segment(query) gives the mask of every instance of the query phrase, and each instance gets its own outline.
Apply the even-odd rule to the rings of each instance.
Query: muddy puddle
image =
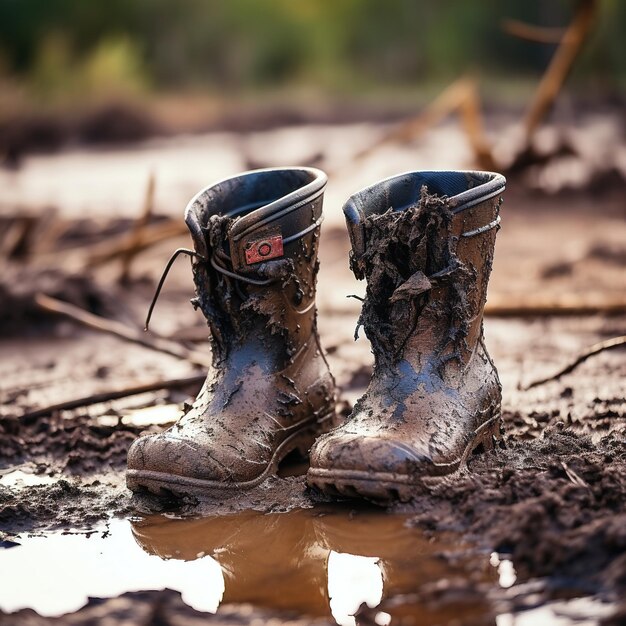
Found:
[[[585,599],[563,600],[532,608],[533,586],[521,585],[518,594],[514,564],[498,555],[478,552],[449,532],[434,539],[410,524],[410,515],[390,515],[376,509],[326,505],[280,513],[261,514],[250,510],[233,515],[192,519],[159,515],[113,520],[89,531],[44,533],[18,536],[13,546],[0,550],[0,611],[6,614],[28,608],[47,618],[78,611],[92,598],[114,598],[128,592],[170,589],[180,593],[185,604],[202,613],[212,613],[230,605],[250,605],[276,616],[294,615],[342,625],[375,624],[446,624],[451,623],[478,624],[513,625],[598,623],[598,618],[611,612],[609,607]],[[519,595],[532,599],[523,612],[510,610]]]

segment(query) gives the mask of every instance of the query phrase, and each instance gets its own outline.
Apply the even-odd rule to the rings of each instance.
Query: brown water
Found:
[[[149,519],[133,524],[133,534],[143,549],[162,558],[192,560],[209,555],[218,562],[223,575],[224,594],[221,602],[252,604],[278,610],[289,610],[313,616],[333,616],[339,624],[355,623],[350,617],[364,601],[369,607],[377,607],[384,598],[413,593],[422,586],[463,574],[462,566],[452,567],[439,555],[443,549],[453,547],[430,541],[420,531],[407,525],[407,517],[363,509],[356,511],[329,507],[310,510],[296,510],[281,514],[260,515],[251,512],[217,518],[172,521],[161,518]],[[420,614],[425,609],[409,602],[392,612]],[[495,573],[485,557],[484,576],[495,581]],[[381,614],[379,621],[387,623],[390,618]]]
[[[214,613],[223,604],[249,604],[280,614],[285,611],[301,616],[324,617],[341,625],[370,624],[409,624],[492,623],[498,626],[541,624],[595,624],[597,619],[579,621],[586,613],[599,618],[604,608],[581,598],[575,607],[565,602],[546,604],[514,615],[506,605],[493,600],[505,591],[515,593],[515,572],[511,563],[470,549],[451,534],[433,541],[408,523],[408,516],[386,514],[378,509],[328,506],[266,514],[247,511],[234,515],[196,519],[177,519],[162,515],[126,520],[113,520],[104,528],[83,534],[52,533],[18,538],[19,546],[0,551],[0,610],[10,612],[29,607],[45,616],[56,616],[79,610],[90,597],[114,597],[129,591],[172,589],[181,592],[184,601],[197,610]],[[354,617],[358,607],[369,608],[367,616]]]
[[[199,519],[172,519],[164,516],[112,521],[107,529],[89,535],[53,533],[35,537],[20,537],[20,546],[0,552],[0,572],[12,572],[0,587],[0,608],[7,612],[30,607],[44,615],[58,615],[79,609],[89,597],[112,597],[126,591],[169,588],[180,591],[185,602],[198,610],[213,612],[223,603],[249,603],[259,607],[304,615],[333,618],[338,624],[355,624],[352,616],[363,603],[374,609],[387,599],[409,594],[392,609],[375,611],[376,623],[387,624],[399,615],[420,617],[420,623],[441,623],[462,609],[478,616],[488,608],[482,601],[451,605],[428,611],[413,594],[424,586],[467,575],[461,562],[453,566],[439,555],[444,550],[463,548],[450,539],[447,543],[429,541],[420,530],[407,526],[407,515],[392,515],[366,508],[356,510],[331,506],[264,515],[249,511],[234,515]],[[498,574],[485,555],[481,577],[497,585]]]

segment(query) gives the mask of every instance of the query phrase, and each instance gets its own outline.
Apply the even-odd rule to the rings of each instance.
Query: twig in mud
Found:
[[[551,381],[555,381],[561,378],[562,376],[571,372],[582,363],[592,356],[599,354],[601,352],[626,345],[626,335],[624,335],[594,344],[579,354],[576,359],[556,373],[548,377],[534,381],[524,388],[525,391],[544,384]]]
[[[521,300],[507,296],[497,294],[490,297],[484,309],[484,316],[489,317],[516,317],[520,318],[529,317],[578,316],[595,315],[599,314],[608,316],[626,313],[626,298],[622,297],[582,298],[576,295],[567,295],[545,298],[540,296]],[[346,309],[335,306],[324,308],[324,312],[342,315],[355,312],[352,308]],[[358,296],[348,295],[347,298],[360,299]]]
[[[85,326],[143,346],[153,350],[168,354],[188,361],[196,365],[204,367],[210,367],[211,359],[208,355],[188,349],[172,341],[157,337],[151,337],[137,330],[118,322],[100,317],[73,305],[40,293],[35,296],[36,303],[44,310],[67,316]]]
[[[593,315],[597,314],[612,315],[618,315],[626,312],[626,301],[625,297],[581,298],[574,294],[548,298],[536,297],[519,300],[508,297],[490,297],[484,309],[485,316],[498,317],[564,316],[577,315]]]
[[[24,244],[33,229],[35,221],[31,216],[21,216],[14,218],[9,218],[4,224],[0,225],[0,260],[4,261],[11,259]]]
[[[31,411],[24,414],[20,417],[21,421],[47,416],[57,411],[75,409],[140,394],[167,389],[172,389],[183,388],[192,385],[202,383],[207,376],[202,374],[182,378],[154,381],[152,382],[94,394],[59,403]]]
[[[136,220],[131,231],[128,249],[124,251],[121,257],[121,271],[118,279],[120,283],[127,283],[130,277],[130,271],[133,260],[140,251],[140,246],[142,242],[144,231],[149,222],[153,211],[156,180],[153,171],[149,177],[141,215]]]
[[[561,465],[568,478],[573,484],[584,487],[590,489],[589,484],[583,479],[563,461],[561,461]]]
[[[184,236],[188,231],[184,223],[177,219],[168,218],[156,223],[146,225],[142,228],[140,240],[136,240],[132,233],[116,234],[108,237],[97,243],[89,242],[80,244],[70,248],[48,252],[38,255],[37,260],[39,264],[52,265],[62,265],[67,268],[72,268],[77,271],[91,270],[97,267],[127,256],[128,254],[135,255],[166,240]]]

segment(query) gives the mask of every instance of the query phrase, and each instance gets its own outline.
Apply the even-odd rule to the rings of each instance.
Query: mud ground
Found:
[[[454,593],[486,597],[494,612],[503,601],[511,608],[534,606],[549,598],[588,595],[615,602],[619,612],[605,623],[619,624],[626,615],[626,407],[624,389],[626,370],[623,349],[599,353],[559,380],[525,391],[526,384],[558,370],[590,344],[626,333],[625,315],[529,316],[524,314],[486,318],[486,340],[502,379],[506,448],[473,457],[466,472],[444,481],[396,509],[413,514],[412,522],[434,535],[447,529],[463,534],[479,548],[510,556],[521,584],[529,584],[528,591],[510,599],[469,583]],[[184,237],[154,248],[136,259],[129,284],[118,285],[114,263],[79,276],[15,258],[6,262],[0,286],[0,478],[0,539],[7,548],[21,531],[87,528],[109,517],[156,510],[173,510],[185,514],[225,514],[244,509],[279,511],[312,506],[320,498],[306,489],[301,464],[292,460],[278,477],[247,493],[225,501],[160,502],[132,499],[123,482],[127,446],[147,427],[132,423],[132,415],[144,407],[182,405],[199,386],[135,396],[44,416],[24,417],[26,413],[61,401],[155,379],[187,376],[202,371],[182,360],[84,328],[64,318],[41,312],[32,295],[40,290],[97,313],[140,328],[154,282],[171,249],[188,244]],[[600,303],[624,293],[624,185],[598,192],[583,191],[551,195],[532,193],[513,183],[506,196],[488,301],[513,304],[537,299],[573,296]],[[320,334],[340,390],[339,412],[344,418],[366,385],[373,360],[365,337],[354,343],[352,336],[359,312],[358,302],[345,296],[364,292],[348,270],[348,238],[339,220],[330,218],[322,233],[318,298]],[[60,621],[24,611],[12,616],[0,614],[0,624],[96,624],[105,614],[116,624],[131,616],[135,623],[248,623],[252,617],[271,618],[255,609],[223,607],[215,618],[194,612],[174,593],[145,592],[93,603]],[[193,287],[188,267],[183,261],[175,269],[157,309],[153,326],[159,335],[181,338],[200,350],[209,349],[203,320],[188,303]],[[77,227],[74,241],[123,226],[117,218],[99,218],[86,232]],[[430,602],[449,602],[450,593],[416,589]],[[35,480],[12,483],[7,479],[19,468]],[[299,619],[280,615],[280,623],[299,624]],[[161,423],[147,426],[153,432],[165,426]],[[327,214],[340,208],[326,205]]]

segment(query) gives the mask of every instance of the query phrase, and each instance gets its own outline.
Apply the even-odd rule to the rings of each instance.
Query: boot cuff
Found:
[[[205,237],[202,229],[206,226],[211,215],[220,215],[238,219],[233,225],[233,236],[241,234],[248,230],[273,221],[313,200],[323,193],[327,180],[326,174],[317,168],[271,168],[251,171],[213,183],[198,193],[189,203],[185,212],[185,220],[191,232],[197,251],[203,255],[207,254]]]
[[[419,203],[423,185],[432,194],[447,197],[450,210],[456,213],[496,196],[504,191],[506,180],[501,174],[481,171],[416,171],[397,175],[379,182],[358,192],[350,197],[343,208],[353,248],[358,251],[363,249],[362,223],[367,216],[384,213],[391,208],[398,211],[402,211]]]

